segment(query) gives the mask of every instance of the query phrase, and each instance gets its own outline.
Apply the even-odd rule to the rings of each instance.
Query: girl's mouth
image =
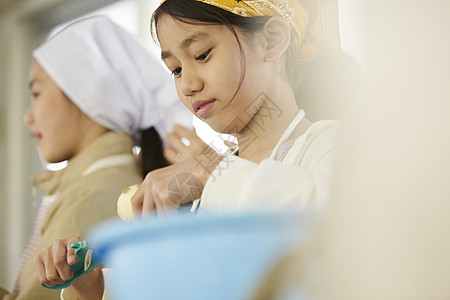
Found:
[[[215,100],[216,99],[211,99],[213,100],[200,100],[193,103],[192,106],[194,110],[198,117],[201,117],[206,115],[212,108],[214,104]]]
[[[39,141],[42,137],[43,136],[39,133],[35,132],[31,132],[30,135],[32,138],[36,140],[36,142],[40,142]]]

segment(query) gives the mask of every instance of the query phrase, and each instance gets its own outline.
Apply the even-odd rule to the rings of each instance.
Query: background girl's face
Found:
[[[34,62],[30,71],[30,87],[32,95],[31,104],[24,117],[26,123],[30,126],[31,136],[36,139],[37,145],[43,158],[50,163],[60,162],[71,158],[79,152],[84,144],[84,135],[86,115],[80,111],[78,107],[70,100],[66,96],[38,63]]]
[[[169,16],[163,16],[158,22],[157,32],[162,52],[162,57],[169,70],[173,73],[178,95],[187,108],[218,132],[231,133],[239,132],[251,119],[254,110],[246,110],[247,106],[264,90],[260,88],[265,86],[264,82],[270,78],[263,69],[261,57],[262,53],[253,45],[249,45],[250,38],[236,30],[242,47],[243,55],[240,50],[239,45],[234,35],[225,25],[212,25],[189,24],[178,21]],[[239,85],[243,74],[244,76],[242,86]]]

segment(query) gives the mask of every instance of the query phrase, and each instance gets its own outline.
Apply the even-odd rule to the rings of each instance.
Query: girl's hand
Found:
[[[166,138],[170,145],[164,149],[164,155],[168,162],[172,164],[178,163],[186,160],[200,154],[208,148],[208,145],[206,144],[199,138],[194,129],[189,129],[180,125],[175,125],[172,132],[168,134]]]
[[[134,217],[137,218],[147,215],[152,212],[157,212],[160,216],[173,211],[181,205],[189,203],[199,198],[208,178],[211,173],[222,159],[223,157],[210,148],[208,148],[199,155],[187,159],[179,163],[163,168],[148,173],[145,179],[131,199]]]
[[[47,286],[52,287],[57,284],[61,284],[72,278],[74,274],[70,267],[72,265],[76,263],[75,250],[71,246],[72,243],[76,243],[82,241],[78,235],[75,235],[68,238],[56,240],[53,244],[35,257],[34,260],[35,266],[41,283]]]
[[[76,243],[82,241],[78,234],[64,239],[56,240],[52,245],[34,257],[35,267],[41,283],[47,286],[52,287],[57,284],[61,284],[72,278],[74,274],[70,267],[77,262],[75,254],[75,249],[71,247],[71,243]],[[104,285],[102,272],[99,271],[103,268],[98,266],[76,280],[72,283],[71,287],[77,295],[79,299],[102,299]]]

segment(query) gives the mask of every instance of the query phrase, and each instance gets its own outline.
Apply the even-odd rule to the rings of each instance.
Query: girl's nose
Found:
[[[28,125],[32,124],[33,120],[32,111],[31,113],[31,108],[28,108],[25,113],[24,116],[23,120],[26,125]]]
[[[181,89],[182,91],[185,96],[191,96],[197,92],[201,91],[204,87],[204,83],[200,76],[199,76],[194,72],[187,72],[184,68],[183,71],[182,76]]]

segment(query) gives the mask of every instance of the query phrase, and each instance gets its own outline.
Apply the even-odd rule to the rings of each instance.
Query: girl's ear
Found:
[[[263,31],[263,35],[265,39],[265,62],[275,61],[281,57],[285,53],[289,46],[291,38],[291,34],[289,25],[287,21],[283,18],[279,16],[273,16],[266,22]]]

